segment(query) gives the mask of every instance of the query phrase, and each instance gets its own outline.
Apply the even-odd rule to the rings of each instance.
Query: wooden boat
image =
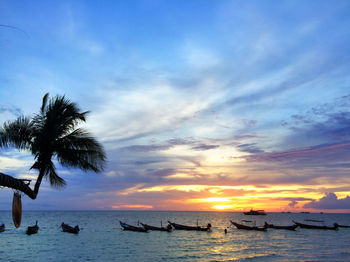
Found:
[[[37,224],[37,220],[36,223],[34,226],[28,226],[27,229],[26,234],[30,235],[32,234],[36,234],[38,232],[39,228]]]
[[[350,228],[350,225],[338,225],[339,228]]]
[[[80,230],[79,226],[77,225],[74,227],[71,226],[62,222],[61,226],[62,230],[62,232],[66,232],[76,234],[78,234]]]
[[[123,229],[124,230],[128,231],[143,232],[148,232],[148,230],[143,227],[138,227],[127,224],[120,221],[120,224]]]
[[[190,226],[184,225],[179,224],[168,221],[169,224],[177,230],[183,230],[200,231],[210,231],[211,227],[211,225],[212,224],[208,223],[207,227],[194,226]]]
[[[170,224],[169,223],[167,227],[161,227],[163,226],[159,227],[153,226],[142,223],[139,223],[147,230],[163,231],[171,232],[172,230],[172,228]]]
[[[300,223],[295,221],[292,221],[301,228],[311,229],[315,229],[332,230],[338,230],[339,225],[336,223],[334,223],[332,227],[328,226],[313,225]]]
[[[265,210],[252,210],[252,209],[248,212],[243,212],[244,215],[265,215],[267,214],[263,211]]]
[[[3,225],[0,225],[0,232],[4,232],[5,230],[5,224],[1,224]]]
[[[265,227],[249,226],[245,225],[234,222],[230,220],[230,221],[233,225],[237,227],[237,229],[251,230],[260,231],[266,231],[267,228],[264,226]]]
[[[279,226],[271,224],[268,224],[266,221],[265,224],[264,224],[266,228],[282,229],[290,230],[294,230],[299,226],[295,224],[294,225],[286,226]]]

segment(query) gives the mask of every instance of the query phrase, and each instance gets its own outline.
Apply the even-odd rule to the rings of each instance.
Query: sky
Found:
[[[235,1],[184,0],[94,1],[15,1],[0,0],[0,124],[23,115],[32,116],[39,111],[43,95],[48,92],[51,96],[62,95],[77,103],[83,111],[91,111],[84,126],[105,146],[108,161],[104,172],[98,174],[57,166],[59,175],[67,181],[67,186],[60,190],[50,188],[48,181],[44,181],[36,201],[23,196],[23,210],[160,210],[239,211],[253,209],[271,211],[350,212],[350,1]],[[0,171],[18,178],[36,178],[36,172],[29,169],[33,162],[33,155],[14,149],[0,149]],[[13,191],[7,188],[0,188],[0,210],[11,210]]]

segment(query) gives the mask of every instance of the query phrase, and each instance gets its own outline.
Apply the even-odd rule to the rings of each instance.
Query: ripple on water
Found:
[[[2,242],[0,254],[1,261],[34,261],[55,261],[62,256],[62,249],[69,258],[65,257],[70,261],[136,261],[209,261],[336,261],[350,261],[350,229],[341,229],[337,231],[309,230],[298,229],[294,232],[281,230],[268,230],[268,232],[249,232],[238,230],[230,226],[227,234],[223,234],[224,228],[228,228],[230,219],[239,221],[245,217],[241,214],[235,213],[196,212],[125,212],[121,211],[103,212],[23,212],[23,220],[21,229],[13,229],[11,212],[0,211],[0,218],[7,226],[6,231],[0,234]],[[137,233],[124,231],[119,228],[118,219],[136,225],[138,221],[155,225],[163,220],[163,226],[169,220],[185,224],[194,225],[198,222],[202,226],[210,222],[213,226],[212,233],[186,231]],[[82,230],[78,235],[63,233],[59,226],[62,221],[74,225],[79,224]],[[270,222],[288,225],[292,219],[286,214],[268,214],[267,218]],[[329,223],[333,221],[340,221],[344,224],[350,224],[350,214],[340,215],[324,214],[323,219]],[[26,225],[32,225],[34,220],[39,220],[40,231],[37,235],[29,236],[25,234]],[[303,214],[291,214],[299,220],[303,220]],[[257,218],[256,224],[263,223],[262,218]]]

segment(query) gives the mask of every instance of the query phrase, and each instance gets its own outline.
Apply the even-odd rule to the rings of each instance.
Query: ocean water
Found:
[[[218,212],[168,212],[144,211],[23,211],[21,228],[16,229],[13,225],[10,211],[0,211],[0,223],[6,223],[6,231],[0,234],[0,261],[350,261],[350,229],[341,228],[337,231],[329,230],[322,230],[298,229],[294,231],[269,229],[265,232],[239,230],[230,225],[229,219],[239,222],[243,219],[252,220],[252,224],[261,225],[266,221],[281,225],[290,225],[292,219],[302,222],[306,219],[312,219],[323,220],[325,225],[331,225],[335,222],[342,224],[350,225],[350,214],[304,214],[270,213],[266,216],[246,216],[240,213]],[[212,232],[174,231],[170,233],[153,231],[146,233],[123,231],[119,224],[119,220],[135,225],[138,221],[158,226],[163,222],[163,227],[170,220],[181,224],[196,225],[197,221],[199,225],[213,224]],[[61,232],[60,225],[63,221],[73,226],[79,224],[81,230],[78,235]],[[25,234],[27,226],[35,224],[36,219],[40,228],[38,234],[29,236]],[[228,234],[224,233],[224,228],[228,228]]]

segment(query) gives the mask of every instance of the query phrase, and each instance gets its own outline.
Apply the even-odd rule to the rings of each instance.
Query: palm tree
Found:
[[[63,96],[57,96],[49,100],[49,93],[43,97],[42,105],[39,113],[31,118],[22,116],[11,122],[6,122],[0,130],[0,147],[14,147],[18,149],[30,151],[34,156],[35,163],[30,168],[38,171],[38,176],[33,190],[31,189],[27,180],[19,179],[0,173],[0,186],[8,187],[22,192],[32,199],[36,199],[43,177],[49,179],[50,185],[54,187],[62,187],[66,184],[65,180],[56,173],[56,168],[53,160],[57,160],[62,166],[79,168],[85,171],[93,171],[97,173],[102,171],[106,160],[106,156],[103,147],[98,141],[82,128],[77,128],[78,124],[86,121],[86,116],[89,112],[82,112],[75,103],[71,102]]]

